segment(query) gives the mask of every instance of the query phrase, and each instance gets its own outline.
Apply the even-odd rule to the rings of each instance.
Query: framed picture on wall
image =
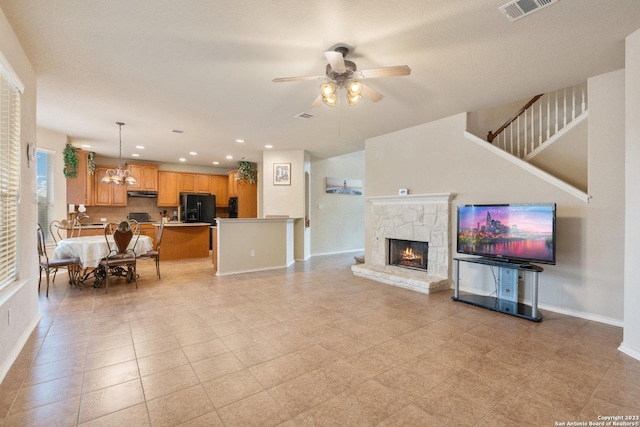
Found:
[[[291,163],[275,163],[273,166],[274,175],[273,176],[273,185],[291,185]]]

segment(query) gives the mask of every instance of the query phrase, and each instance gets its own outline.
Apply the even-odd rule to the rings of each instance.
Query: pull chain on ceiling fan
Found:
[[[321,100],[326,104],[332,107],[337,104],[337,89],[346,89],[349,105],[357,105],[364,96],[374,102],[378,102],[384,98],[382,94],[364,84],[359,80],[370,78],[390,77],[410,75],[411,69],[406,65],[376,68],[358,71],[355,63],[345,59],[350,50],[346,47],[340,46],[333,51],[325,51],[324,55],[328,62],[324,76],[307,76],[276,78],[272,82],[284,82],[308,80],[327,80],[320,87],[320,95],[313,104],[314,106]]]

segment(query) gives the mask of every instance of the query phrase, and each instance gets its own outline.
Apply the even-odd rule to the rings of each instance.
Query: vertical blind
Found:
[[[0,290],[16,280],[17,250],[17,213],[19,197],[20,169],[20,92],[12,76],[12,71],[0,61]]]

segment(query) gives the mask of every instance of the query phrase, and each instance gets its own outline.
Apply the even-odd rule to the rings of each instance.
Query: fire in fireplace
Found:
[[[394,239],[388,239],[389,243],[388,260],[388,264],[391,265],[422,270],[427,270],[428,252],[428,242],[413,241]]]

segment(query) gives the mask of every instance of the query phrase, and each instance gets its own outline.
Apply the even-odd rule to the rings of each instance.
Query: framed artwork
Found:
[[[336,194],[363,195],[363,187],[362,180],[328,177],[326,179],[326,193]]]
[[[273,176],[273,185],[291,185],[291,163],[274,163],[273,168],[274,173]]]

